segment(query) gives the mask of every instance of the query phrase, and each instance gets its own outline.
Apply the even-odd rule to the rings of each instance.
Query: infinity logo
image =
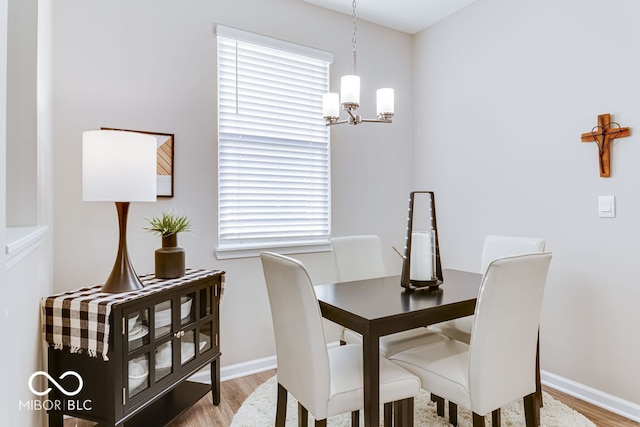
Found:
[[[67,396],[74,396],[82,390],[83,386],[83,381],[81,376],[77,372],[73,371],[68,371],[62,374],[59,379],[61,380],[70,375],[76,377],[78,380],[78,388],[73,391],[68,391],[65,389],[54,379],[46,372],[42,371],[36,371],[30,376],[28,385],[31,392],[38,396],[43,396],[47,394],[52,390],[50,387],[43,391],[36,391],[33,386],[33,380],[36,376],[41,375],[46,377],[50,383],[53,383],[57,389]]]

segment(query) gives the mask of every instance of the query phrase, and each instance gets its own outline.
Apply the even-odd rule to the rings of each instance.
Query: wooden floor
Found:
[[[235,413],[240,407],[245,399],[251,394],[254,389],[275,374],[274,370],[223,382],[221,386],[221,403],[217,407],[212,405],[211,393],[204,397],[195,405],[170,423],[169,427],[228,427]],[[640,423],[637,423],[570,396],[547,387],[543,386],[544,390],[558,400],[589,418],[599,427],[640,427]],[[94,426],[95,424],[73,419],[67,419],[64,427],[83,427]]]

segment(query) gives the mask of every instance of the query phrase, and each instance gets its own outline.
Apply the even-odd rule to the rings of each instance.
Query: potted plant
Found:
[[[185,273],[185,252],[183,248],[177,246],[177,234],[181,232],[186,232],[191,231],[191,223],[187,216],[169,212],[162,212],[160,216],[155,215],[151,218],[145,218],[148,224],[144,229],[162,237],[162,247],[155,251],[155,277],[165,279],[182,277]]]

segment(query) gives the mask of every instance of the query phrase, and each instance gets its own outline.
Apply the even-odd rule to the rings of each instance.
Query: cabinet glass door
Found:
[[[160,380],[168,375],[173,372],[173,348],[174,344],[172,339],[157,346],[155,352],[155,380],[156,382]]]
[[[136,311],[126,315],[127,334],[127,339],[128,351],[131,352],[149,343],[148,313],[149,309],[138,311]]]
[[[213,286],[208,286],[200,290],[200,318],[203,318],[212,314],[213,309],[212,308],[213,295],[212,294],[213,290]]]
[[[167,299],[154,305],[154,328],[155,350],[155,381],[162,379],[173,372],[173,331],[174,319],[173,312],[175,308],[175,304],[173,299]]]
[[[183,326],[189,325],[191,323],[195,322],[196,318],[195,315],[196,313],[195,308],[196,292],[192,292],[187,294],[180,297],[180,325]]]
[[[144,351],[143,346],[147,346],[150,342],[149,325],[149,308],[124,314],[123,318],[126,319],[126,342],[128,354],[126,374],[127,376],[127,386],[129,397],[132,397],[149,387],[149,353]]]
[[[180,359],[182,366],[195,358],[196,351],[195,338],[195,332],[196,331],[192,330],[185,333],[181,340],[181,354]]]
[[[199,348],[201,354],[211,349],[214,345],[215,334],[215,330],[212,322],[206,322],[200,327],[199,332],[199,337],[200,346]]]
[[[149,387],[149,353],[146,353],[141,356],[135,358],[128,361],[128,392],[130,398],[136,395]]]
[[[154,310],[154,333],[155,339],[161,338],[166,336],[172,333],[173,318],[172,313],[173,306],[173,302],[170,298],[155,305]]]

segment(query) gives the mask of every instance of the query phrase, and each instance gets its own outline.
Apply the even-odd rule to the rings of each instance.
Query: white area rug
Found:
[[[231,427],[250,427],[273,426],[275,419],[275,407],[277,388],[276,375],[258,387],[244,402],[232,420]],[[593,423],[584,416],[544,393],[544,405],[541,411],[541,427],[596,427]],[[445,427],[449,426],[447,410],[445,408],[445,417],[437,417],[435,404],[430,401],[427,393],[422,391],[415,401],[414,425],[418,427],[422,426]],[[522,398],[501,409],[502,427],[519,426],[525,426],[525,422]],[[297,427],[297,402],[289,393],[286,426]],[[328,418],[328,427],[350,427],[350,413]],[[471,414],[466,408],[458,407],[458,426],[463,427],[472,427]],[[488,427],[491,423],[491,416],[486,416],[485,420]],[[309,413],[310,426],[313,418]]]

